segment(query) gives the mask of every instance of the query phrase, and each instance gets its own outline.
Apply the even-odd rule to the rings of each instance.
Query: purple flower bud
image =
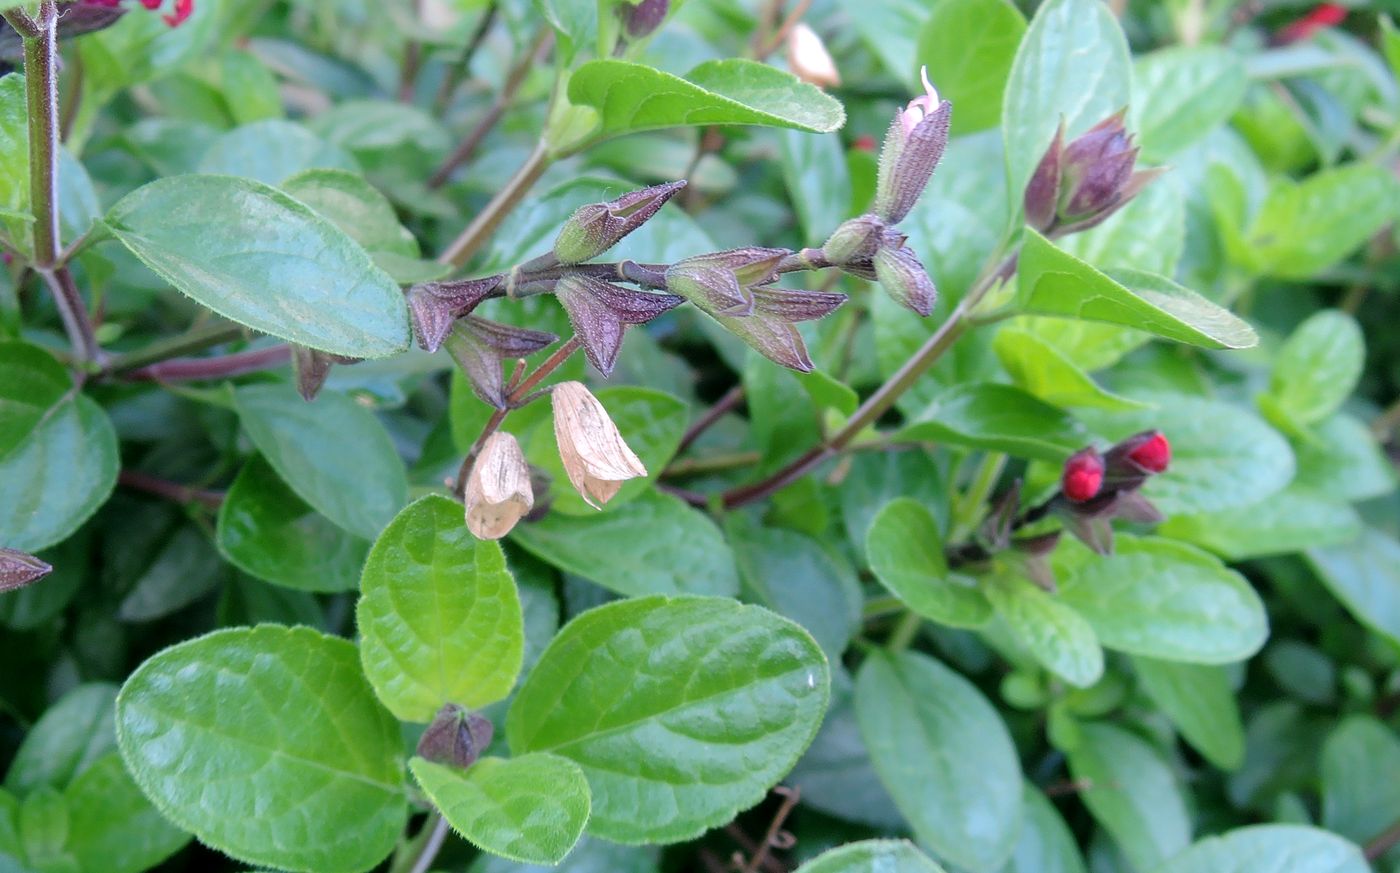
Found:
[[[623,336],[628,325],[644,323],[684,302],[682,297],[668,294],[657,294],[622,288],[592,277],[572,274],[560,279],[555,288],[555,294],[565,308],[590,362],[606,377],[612,372],[620,349]]]
[[[555,335],[502,324],[474,316],[466,316],[457,321],[445,341],[449,353],[460,367],[480,399],[497,409],[505,409],[507,405],[502,361],[527,356],[558,340]]]
[[[776,278],[776,266],[788,252],[781,249],[747,247],[686,258],[668,267],[665,274],[667,289],[691,302],[712,316],[736,318],[750,315],[755,307],[751,286],[769,283]]]
[[[633,191],[609,202],[591,204],[580,207],[565,223],[554,244],[553,253],[561,264],[575,264],[587,261],[603,253],[647,221],[675,194],[688,184],[682,180]]]
[[[616,8],[623,21],[627,36],[633,40],[645,38],[650,35],[663,23],[669,12],[670,0],[642,0],[634,5],[628,2],[619,3]]]
[[[829,314],[844,303],[847,298],[845,294],[834,292],[794,290],[763,286],[752,289],[755,316],[767,316],[789,323],[820,319]]]
[[[1038,231],[1047,231],[1054,222],[1058,208],[1064,148],[1064,126],[1062,121],[1050,146],[1038,165],[1027,186],[1024,198],[1025,222]]]
[[[844,266],[849,263],[871,262],[879,247],[887,225],[875,214],[866,214],[848,220],[840,225],[822,246],[822,253],[831,263]]]
[[[490,744],[494,735],[494,726],[487,718],[450,702],[441,708],[420,738],[416,751],[419,756],[434,763],[465,769],[475,762]]]
[[[52,572],[52,566],[33,555],[9,548],[0,548],[0,593],[20,589],[42,578]]]
[[[1059,236],[1096,226],[1122,207],[1163,170],[1134,171],[1138,150],[1123,124],[1125,109],[1106,119],[1066,145],[1062,125],[1029,181],[1024,197],[1026,223],[1050,236]]]
[[[937,298],[936,287],[912,249],[904,245],[901,237],[898,245],[881,246],[874,259],[875,273],[882,287],[897,302],[924,317],[930,316]]]
[[[362,359],[339,355],[292,344],[292,359],[298,391],[305,400],[309,402],[313,400],[322,388],[334,364],[348,364],[359,363]]]
[[[504,279],[500,275],[476,279],[422,283],[411,287],[406,294],[414,327],[420,346],[430,352],[436,351],[441,345],[457,319],[470,313],[481,301],[498,295]]]
[[[715,317],[719,323],[765,357],[785,367],[805,373],[815,369],[800,334],[792,324],[772,317],[757,314],[746,318]]]
[[[925,68],[921,73],[926,94],[916,98],[897,114],[888,131],[880,157],[874,212],[890,223],[897,223],[906,216],[922,193],[947,145],[952,106],[941,98],[929,82]]]

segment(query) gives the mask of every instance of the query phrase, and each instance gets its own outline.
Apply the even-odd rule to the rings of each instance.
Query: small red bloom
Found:
[[[1150,473],[1160,473],[1168,468],[1171,458],[1171,447],[1166,437],[1159,431],[1152,431],[1146,440],[1134,448],[1127,455],[1128,459]]]
[[[853,143],[854,148],[861,151],[872,152],[877,148],[877,140],[871,134],[862,134],[855,139]]]
[[[193,14],[194,4],[194,0],[176,0],[174,12],[162,16],[166,24],[171,27],[177,27],[186,20]]]
[[[1066,461],[1062,475],[1061,490],[1070,501],[1081,503],[1092,499],[1099,494],[1104,481],[1105,465],[1102,457],[1094,447],[1088,447],[1077,452]]]
[[[1346,8],[1336,3],[1321,3],[1308,13],[1280,30],[1275,37],[1279,43],[1291,43],[1306,40],[1322,29],[1340,24],[1347,16]]]

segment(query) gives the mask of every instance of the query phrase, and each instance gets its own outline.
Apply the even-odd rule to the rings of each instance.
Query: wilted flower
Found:
[[[571,322],[589,360],[604,376],[610,375],[615,364],[627,325],[643,324],[682,303],[684,298],[675,295],[652,293],[619,287],[592,277],[570,273],[556,284],[555,293],[567,312]]]
[[[421,347],[430,352],[436,351],[444,341],[456,320],[468,314],[482,301],[496,295],[503,283],[503,277],[498,275],[477,279],[422,283],[412,286],[407,293],[407,300],[415,333]]]
[[[498,409],[507,408],[502,361],[527,356],[555,342],[558,338],[553,334],[505,325],[475,316],[466,316],[457,321],[448,335],[445,343],[450,354],[462,370],[479,398]]]
[[[947,143],[952,108],[949,102],[942,100],[928,79],[926,67],[920,73],[926,93],[911,100],[904,109],[898,112],[888,131],[880,157],[874,212],[888,223],[897,223],[907,215],[923,191],[943,153]]]
[[[1027,224],[1050,235],[1063,235],[1092,227],[1102,222],[1124,205],[1161,172],[1161,168],[1134,171],[1138,150],[1123,125],[1124,111],[1119,111],[1065,146],[1062,124],[1029,181],[1025,192],[1024,205]]]
[[[840,76],[835,64],[822,39],[813,29],[803,22],[799,22],[789,32],[787,40],[787,58],[790,69],[801,80],[823,88],[840,86]]]
[[[35,556],[9,548],[0,548],[0,593],[6,592],[22,588],[42,578],[52,572],[52,566]]]
[[[473,465],[464,492],[466,525],[473,535],[484,540],[495,540],[505,536],[532,508],[534,499],[530,470],[516,438],[505,431],[496,431],[487,439]]]
[[[633,191],[609,202],[589,204],[579,208],[565,223],[556,239],[553,249],[554,256],[561,264],[575,264],[587,261],[603,253],[647,221],[675,194],[688,184],[682,180]]]
[[[569,381],[556,384],[551,393],[556,441],[565,471],[571,483],[589,505],[598,508],[615,496],[624,481],[647,476],[645,466],[627,445],[602,404],[580,382]]]
[[[494,735],[494,726],[487,718],[450,702],[441,708],[420,738],[416,751],[419,756],[431,762],[464,769],[474,763],[490,744]]]

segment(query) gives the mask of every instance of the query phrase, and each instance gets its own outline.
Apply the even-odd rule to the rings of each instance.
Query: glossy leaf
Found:
[[[1260,399],[1262,411],[1281,424],[1307,426],[1326,418],[1336,411],[1354,389],[1363,369],[1365,352],[1361,328],[1352,317],[1336,310],[1323,310],[1304,321],[1290,336],[1280,349],[1274,363],[1268,394]]]
[[[1248,81],[1244,65],[1232,51],[1216,46],[1183,46],[1157,51],[1142,57],[1134,64],[1135,117],[1144,159],[1154,163],[1166,160],[1229,119],[1245,97]]]
[[[397,285],[373,263],[368,254],[345,233],[309,207],[262,183],[224,176],[195,175],[165,178],[145,185],[123,198],[109,212],[105,221],[118,240],[161,277],[198,302],[235,321],[286,340],[331,353],[362,358],[386,357],[409,347],[408,311]]]
[[[305,402],[289,384],[278,383],[243,386],[235,391],[235,404],[243,426],[263,457],[300,498],[348,532],[367,539],[374,538],[407,500],[406,470],[382,425],[361,405],[336,392],[324,391],[312,402]]]
[[[916,613],[940,623],[958,627],[979,627],[992,618],[992,606],[974,579],[949,571],[943,549],[943,538],[933,517],[923,505],[913,499],[902,497],[890,501],[875,517],[870,525],[865,544],[872,571],[882,584]]]
[[[474,539],[465,527],[462,506],[444,496],[426,496],[403,510],[380,535],[365,564],[356,616],[361,637],[360,654],[366,676],[385,705],[401,720],[427,723],[444,704],[455,703],[474,710],[507,696],[522,666],[523,620],[519,599],[499,543]]]
[[[991,577],[983,589],[988,600],[1019,642],[1045,667],[1072,685],[1084,688],[1096,683],[1103,673],[1103,653],[1093,628],[1078,612],[1032,582],[1012,572],[1002,572]]]
[[[37,346],[19,342],[0,342],[0,459],[4,457],[20,445],[59,403],[72,386],[72,380],[61,364],[50,354]]]
[[[1001,120],[1003,96],[1020,41],[1026,29],[1025,19],[1015,6],[1002,0],[949,0],[936,5],[920,31],[916,53],[920,62],[927,64],[929,77],[944,98],[956,107],[951,122],[951,132],[955,136],[996,126]]]
[[[391,851],[406,822],[401,741],[397,725],[375,699],[352,644],[306,628],[260,627],[218,631],[163,650],[141,665],[125,682],[117,704],[117,734],[122,756],[141,789],[166,816],[207,844],[240,860],[296,871],[333,873],[369,870]]]
[[[798,868],[797,873],[942,873],[942,868],[921,852],[910,842],[903,840],[875,840],[871,839],[847,844],[827,851]]]
[[[856,713],[876,771],[920,842],[956,865],[980,871],[994,871],[1011,856],[1021,822],[1022,780],[1016,750],[999,715],[975,687],[963,677],[925,655],[907,653],[871,655],[862,666],[856,682]]]
[[[1137,408],[1143,404],[1104,390],[1057,347],[1030,330],[1007,326],[998,331],[993,341],[993,347],[1004,368],[1018,387],[1048,404],[1069,407],[1083,406],[1111,409]]]
[[[89,683],[75,687],[51,706],[29,731],[10,764],[4,782],[5,788],[21,796],[43,786],[63,790],[93,764],[115,748],[114,709],[117,687],[106,683]]]
[[[615,842],[676,842],[694,837],[756,803],[789,770],[815,735],[828,699],[828,669],[819,647],[805,631],[768,611],[721,598],[644,597],[598,607],[569,622],[550,645],[514,699],[505,725],[513,754],[548,751],[571,759],[582,767],[594,796],[589,833]]]
[[[1017,388],[997,383],[972,383],[959,385],[939,395],[911,422],[898,431],[895,438],[902,441],[931,441],[1003,452],[1021,457],[1060,463],[1090,440],[1086,430],[1071,416]]]
[[[1234,690],[1223,667],[1135,657],[1133,662],[1139,681],[1150,698],[1172,722],[1185,740],[1217,767],[1227,770],[1237,769],[1242,764],[1245,748],[1244,730]]]
[[[1250,873],[1257,870],[1296,870],[1311,873],[1367,873],[1370,869],[1357,845],[1319,828],[1282,824],[1266,824],[1236,828],[1222,835],[1202,839],[1157,869],[1157,873],[1195,873],[1206,870],[1222,873]]]
[[[1362,519],[1349,504],[1301,489],[1290,487],[1252,505],[1211,513],[1170,518],[1160,529],[1161,534],[1198,545],[1231,561],[1298,552],[1309,548],[1346,544],[1356,539],[1362,532]]]
[[[483,758],[463,772],[416,757],[409,763],[416,779],[453,828],[471,843],[492,854],[527,863],[553,865],[562,861],[580,838],[589,815],[590,799],[588,782],[576,763],[556,755],[538,753],[510,759]]]
[[[1400,542],[1376,529],[1367,526],[1358,539],[1348,544],[1308,550],[1307,557],[1319,579],[1360,623],[1400,645]]]

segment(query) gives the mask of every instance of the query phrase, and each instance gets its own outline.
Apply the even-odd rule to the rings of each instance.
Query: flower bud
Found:
[[[450,702],[442,707],[422,735],[417,746],[417,755],[431,762],[464,769],[474,763],[489,746],[494,736],[494,726],[487,718]]]
[[[866,214],[848,220],[837,227],[830,237],[822,246],[822,253],[831,263],[839,265],[858,262],[870,262],[880,246],[881,239],[886,227],[885,223],[875,214]]]
[[[1038,231],[1048,231],[1053,224],[1058,210],[1061,170],[1064,148],[1064,126],[1062,121],[1051,144],[1042,158],[1028,183],[1024,198],[1025,223]]]
[[[671,197],[686,186],[686,182],[681,180],[634,191],[608,202],[589,204],[579,208],[565,223],[554,244],[553,253],[561,264],[575,264],[590,260],[606,251],[651,218]]]
[[[876,275],[882,287],[894,300],[923,317],[930,315],[937,298],[936,287],[912,249],[904,245],[901,237],[898,245],[883,246],[875,253],[874,266]]]
[[[531,508],[534,500],[529,467],[515,437],[505,431],[495,431],[486,441],[472,467],[464,492],[466,525],[473,535],[482,540],[495,540],[505,536]]]
[[[799,79],[822,88],[840,86],[840,76],[833,60],[820,36],[805,23],[799,22],[789,32],[787,42],[787,57],[789,68]]]
[[[551,394],[556,441],[565,471],[571,483],[589,505],[599,508],[616,494],[625,480],[647,476],[646,468],[627,445],[602,404],[580,382],[568,381],[555,385]]]
[[[752,313],[755,306],[751,286],[768,283],[776,277],[776,266],[788,252],[781,249],[747,247],[686,258],[668,267],[665,273],[666,289],[688,300],[707,313],[716,317],[743,317]]]
[[[1159,431],[1154,430],[1142,433],[1122,442],[1127,448],[1126,458],[1146,472],[1155,474],[1163,472],[1168,468],[1171,458],[1171,447],[1166,437]]]
[[[951,104],[941,99],[929,81],[926,68],[920,72],[925,94],[910,101],[904,110],[898,112],[887,133],[879,164],[874,212],[889,223],[897,223],[906,216],[923,191],[943,153],[947,143],[951,116]]]
[[[1066,145],[1062,126],[1032,175],[1024,195],[1026,222],[1037,230],[1054,235],[1062,235],[1090,228],[1102,222],[1124,205],[1163,170],[1134,171],[1138,152],[1123,124],[1124,111],[1120,111]]]
[[[308,402],[314,400],[326,381],[333,365],[359,363],[362,359],[329,353],[295,344],[291,344],[292,360],[298,392]]]
[[[569,274],[556,284],[555,293],[565,309],[589,360],[605,377],[613,371],[627,325],[644,323],[684,302],[682,296],[659,294],[619,287],[589,276]]]
[[[670,0],[642,0],[636,3],[622,2],[617,5],[616,9],[623,21],[625,31],[628,38],[635,40],[649,36],[665,21],[670,9]]]
[[[445,342],[449,353],[460,367],[480,399],[497,409],[507,408],[502,361],[528,356],[558,340],[553,334],[505,325],[474,316],[466,316],[457,321]]]
[[[442,344],[457,319],[468,314],[483,300],[496,296],[503,282],[503,276],[493,276],[484,278],[444,282],[431,282],[414,285],[406,293],[415,333],[421,347],[430,352],[435,352]]]
[[[0,548],[0,593],[20,589],[42,578],[52,572],[52,566],[37,557],[14,549]]]
[[[1098,496],[1103,486],[1105,469],[1104,460],[1095,448],[1088,447],[1073,454],[1065,463],[1061,481],[1061,490],[1066,498],[1075,503],[1084,503]]]

